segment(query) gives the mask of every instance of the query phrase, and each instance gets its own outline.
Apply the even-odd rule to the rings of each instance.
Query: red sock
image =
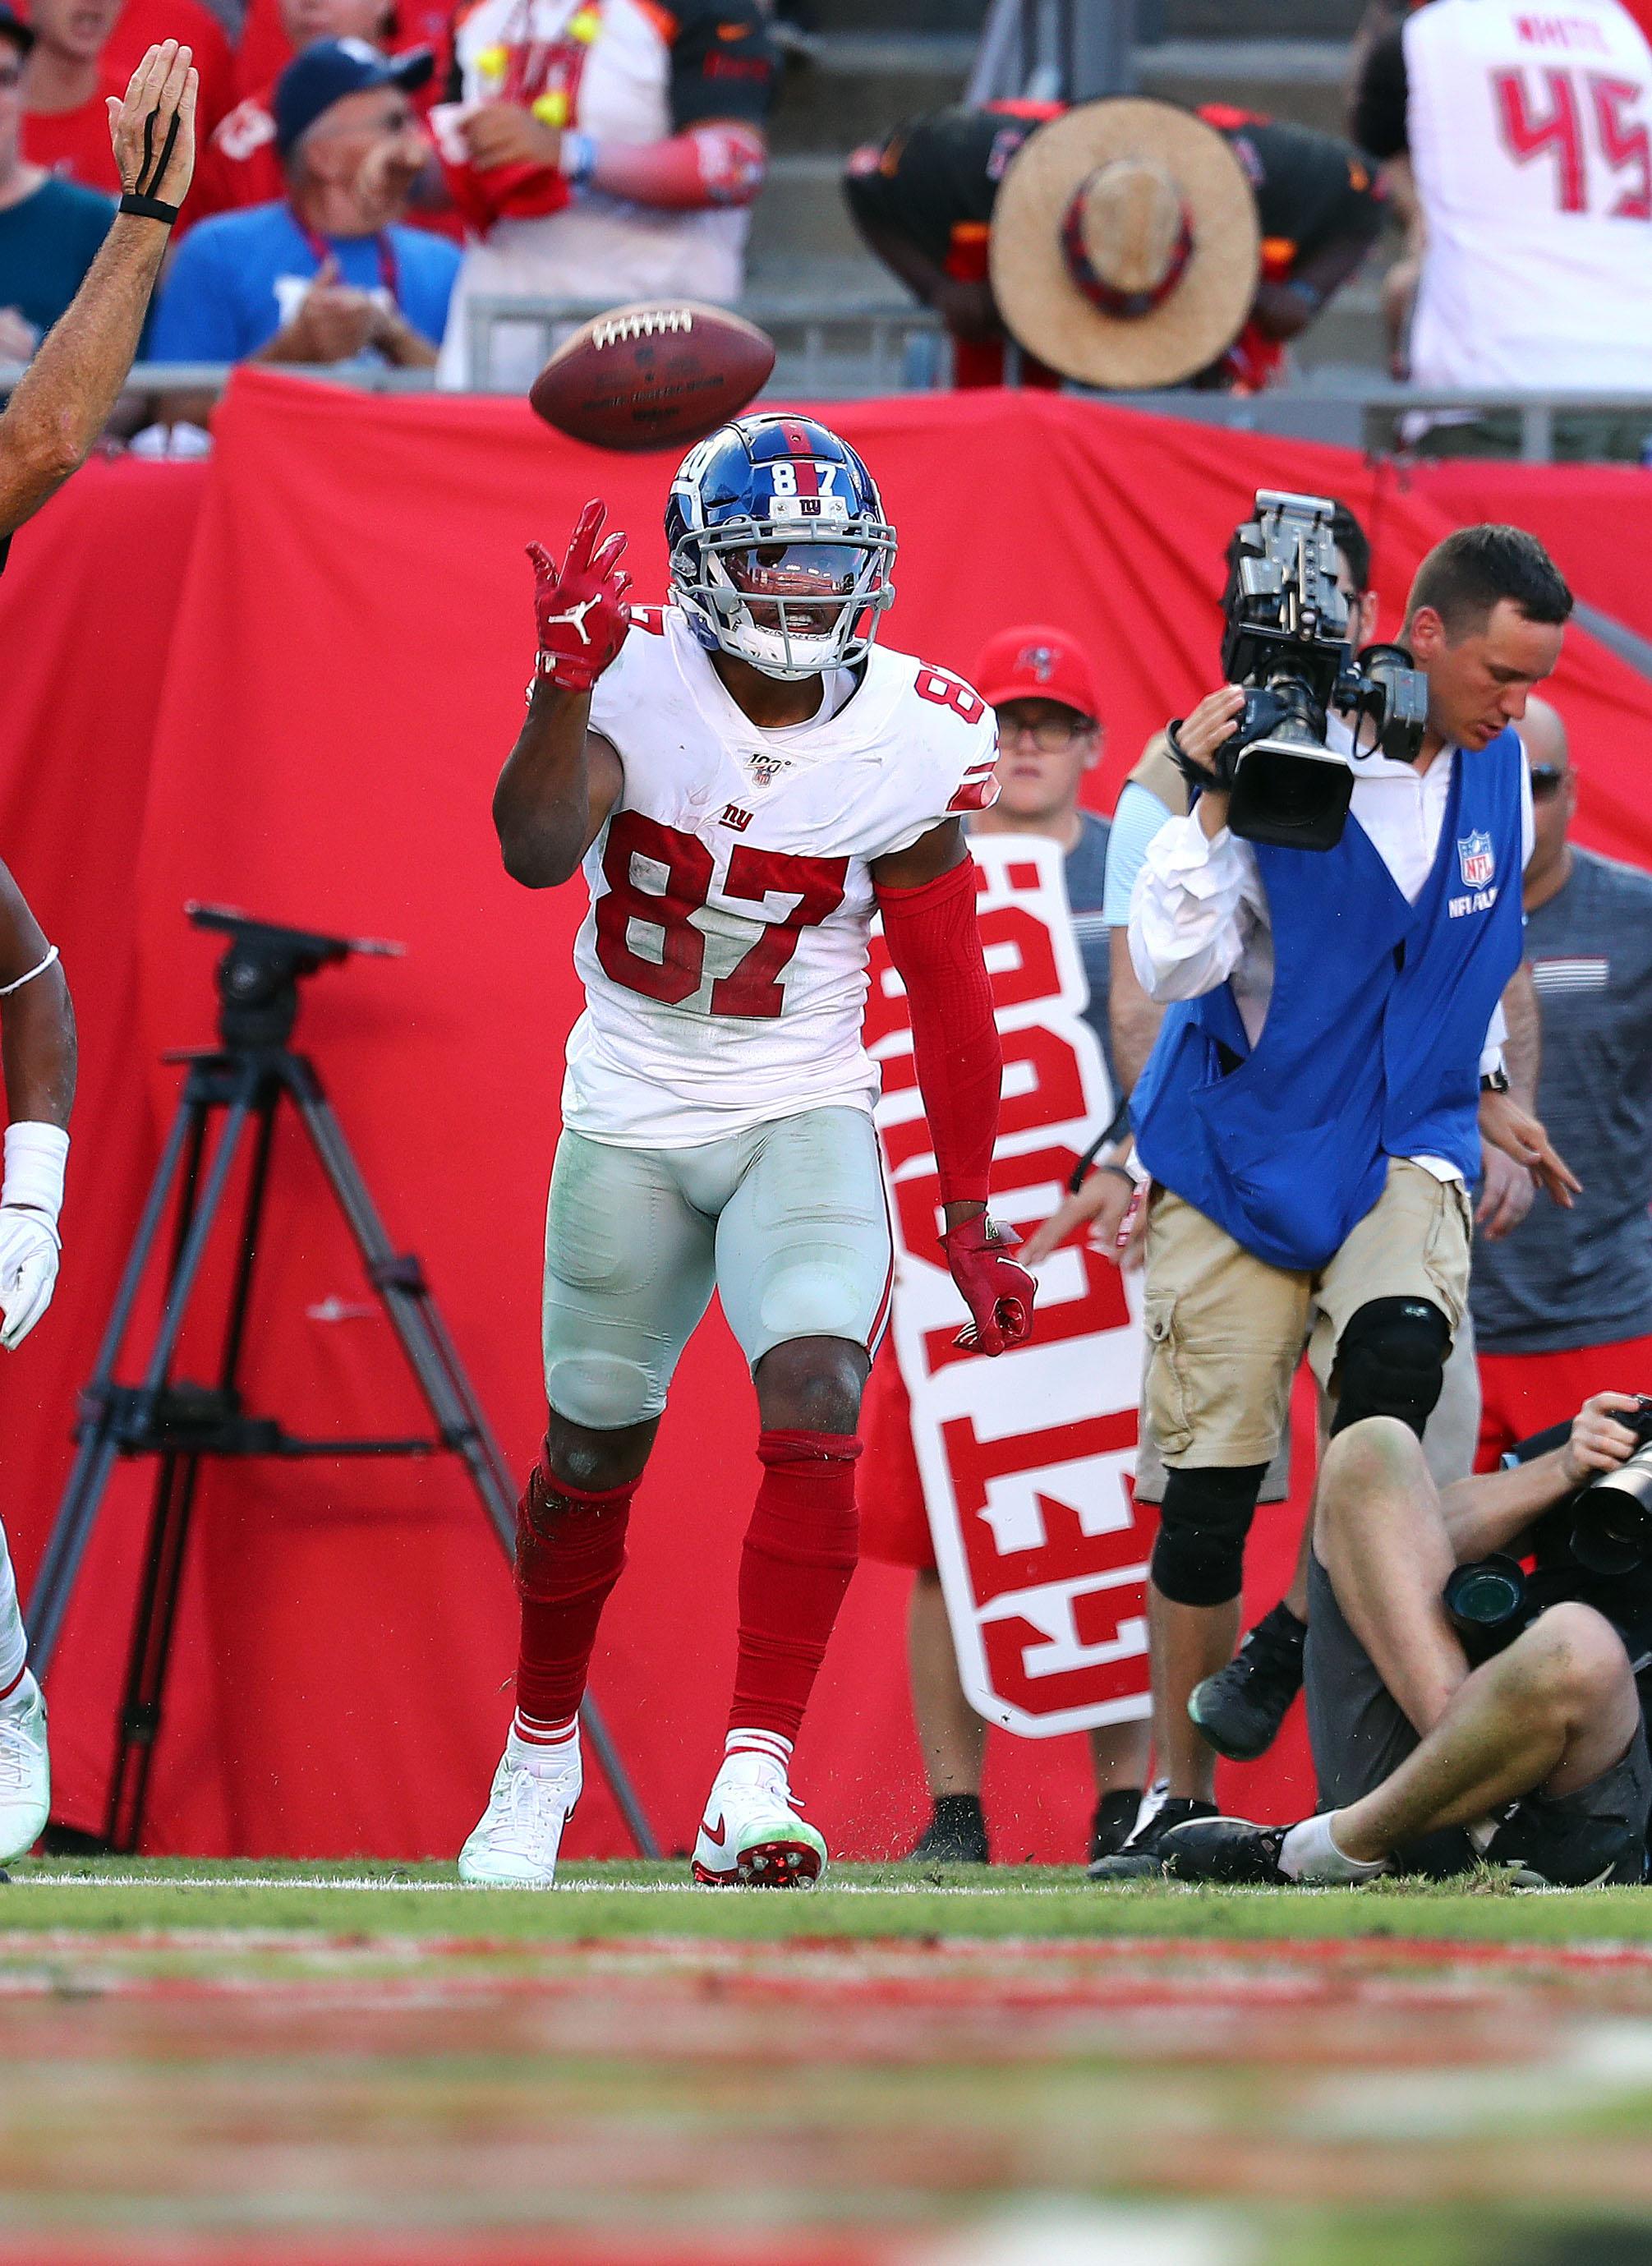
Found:
[[[515,1576],[523,1612],[515,1698],[521,1715],[544,1726],[563,1724],[575,1714],[582,1699],[601,1613],[625,1562],[625,1534],[630,1506],[639,1481],[596,1494],[563,1484],[550,1471],[547,1448],[530,1476],[519,1505]]]
[[[807,1431],[768,1431],[759,1437],[758,1454],[765,1470],[743,1546],[739,1583],[739,1653],[729,1729],[764,1729],[794,1740],[857,1559],[859,1526],[854,1492],[854,1466],[862,1445],[854,1436]]]

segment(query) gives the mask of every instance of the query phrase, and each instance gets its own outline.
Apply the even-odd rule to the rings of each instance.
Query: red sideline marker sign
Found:
[[[1027,1736],[1056,1736],[1148,1713],[1144,1582],[1153,1515],[1137,1518],[1129,1484],[1135,1463],[1143,1340],[1119,1270],[1082,1245],[1064,1246],[1042,1268],[1036,1331],[1032,1343],[992,1361],[960,1352],[953,1340],[968,1318],[939,1257],[937,1176],[913,1071],[905,997],[879,934],[874,946],[866,1042],[882,1069],[883,1099],[877,1115],[890,1188],[896,1259],[895,1345],[911,1404],[914,1439],[964,1692],[983,1717]],[[1055,1210],[1072,1167],[1115,1107],[1100,1048],[1082,1017],[1088,990],[1071,928],[1060,846],[1039,837],[979,837],[971,844],[979,872],[979,913],[1005,1060],[1002,1114],[991,1179],[993,1216],[1021,1235]]]

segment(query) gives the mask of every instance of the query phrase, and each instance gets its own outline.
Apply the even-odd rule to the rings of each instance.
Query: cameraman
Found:
[[[1638,1408],[1634,1396],[1603,1392],[1584,1403],[1564,1444],[1509,1469],[1461,1480],[1440,1497],[1409,1429],[1391,1417],[1367,1418],[1333,1441],[1323,1471],[1311,1588],[1306,1692],[1320,1813],[1287,1830],[1224,1818],[1185,1824],[1165,1840],[1172,1877],[1241,1883],[1356,1882],[1392,1869],[1449,1878],[1480,1858],[1511,1868],[1521,1885],[1573,1886],[1643,1878],[1652,1773],[1626,1638],[1641,1652],[1652,1618],[1652,1577],[1593,1583],[1563,1539],[1572,1508],[1544,1519],[1595,1474],[1621,1466],[1646,1436],[1619,1419]],[[1539,1564],[1520,1634],[1474,1666],[1443,1592],[1455,1568],[1497,1552],[1521,1555],[1536,1548]]]
[[[1149,1585],[1156,1751],[1168,1797],[1114,1865],[1121,1873],[1157,1870],[1156,1842],[1173,1825],[1208,1809],[1209,1755],[1186,1714],[1193,1687],[1227,1664],[1237,1633],[1244,1546],[1263,1473],[1276,1451],[1312,1309],[1311,1359],[1338,1402],[1334,1431],[1376,1414],[1398,1418],[1421,1436],[1465,1309],[1471,1233],[1466,1181],[1479,1174],[1480,1135],[1531,1168],[1559,1202],[1575,1184],[1534,1118],[1514,1101],[1490,1031],[1521,954],[1520,874],[1533,842],[1530,789],[1514,722],[1558,661],[1572,596],[1539,543],[1519,530],[1491,526],[1458,530],[1422,562],[1401,635],[1428,681],[1428,726],[1414,764],[1362,758],[1347,826],[1334,848],[1308,851],[1239,843],[1227,830],[1232,772],[1217,753],[1235,732],[1245,691],[1224,686],[1172,731],[1175,751],[1202,790],[1190,814],[1165,826],[1150,846],[1130,909],[1130,957],[1149,996],[1173,1004],[1132,1101],[1139,1159],[1154,1181],[1146,1239],[1147,1413],[1169,1473]]]

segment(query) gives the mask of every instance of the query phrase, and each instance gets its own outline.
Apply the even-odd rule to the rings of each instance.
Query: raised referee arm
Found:
[[[107,422],[132,364],[175,214],[193,176],[197,78],[188,47],[169,40],[150,48],[134,73],[124,99],[108,99],[112,140],[126,195],[106,238],[72,303],[51,329],[0,419],[0,544],[35,512],[84,461]]]

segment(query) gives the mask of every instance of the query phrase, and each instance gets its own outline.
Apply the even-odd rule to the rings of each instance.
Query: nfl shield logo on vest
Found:
[[[1464,885],[1471,888],[1483,888],[1493,879],[1495,863],[1491,835],[1487,831],[1476,831],[1458,841],[1459,866]]]

